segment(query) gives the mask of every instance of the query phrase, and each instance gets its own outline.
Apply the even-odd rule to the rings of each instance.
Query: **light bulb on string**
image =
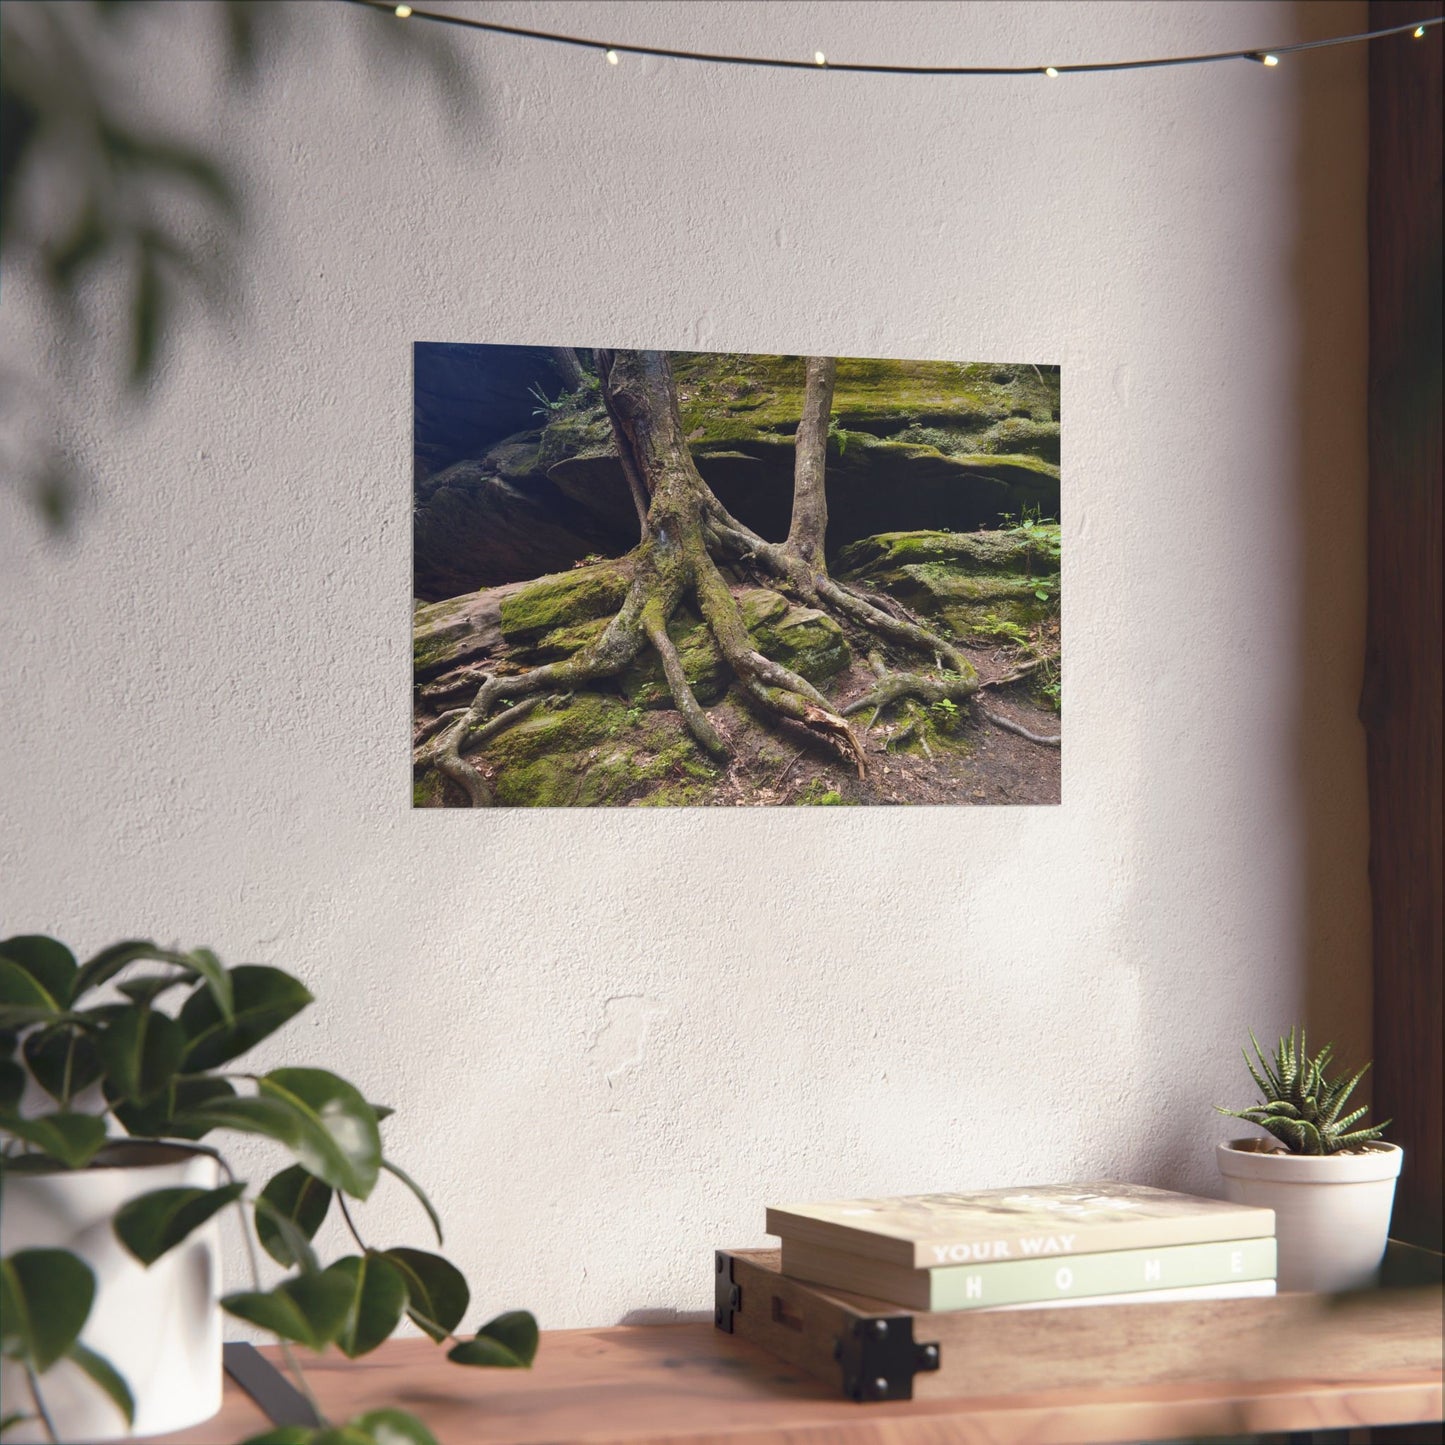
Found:
[[[1054,66],[1046,66],[1043,73],[1050,78],[1058,78],[1059,72]]]
[[[819,51],[815,51],[814,56],[814,63],[821,67],[826,65],[826,58],[823,52]]]
[[[394,14],[396,18],[404,19],[410,17],[413,12],[412,7],[407,4],[400,4],[394,7]]]
[[[1424,26],[1422,25],[1416,27],[1411,36],[1416,39],[1424,38],[1426,31]]]
[[[608,49],[605,53],[605,58],[609,64],[615,66],[619,64],[619,55],[614,49]]]

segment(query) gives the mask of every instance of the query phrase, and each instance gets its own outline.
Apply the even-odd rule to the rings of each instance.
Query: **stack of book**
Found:
[[[970,1194],[936,1194],[768,1208],[767,1230],[781,1239],[781,1273],[801,1280],[926,1311],[1024,1308],[1187,1299],[1218,1299],[1272,1295],[1275,1291],[1276,1260],[1274,1211],[1115,1181],[993,1190]]]

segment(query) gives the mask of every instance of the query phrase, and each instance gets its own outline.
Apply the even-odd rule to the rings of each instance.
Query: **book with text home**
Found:
[[[786,1276],[927,1311],[953,1311],[1001,1306],[1273,1280],[1276,1272],[1276,1242],[1272,1235],[1140,1250],[1108,1251],[919,1269],[818,1246],[802,1240],[783,1239],[780,1269]]]
[[[1168,1246],[1274,1235],[1274,1211],[1118,1181],[1098,1181],[1078,1184],[1017,1187],[966,1194],[945,1193],[768,1207],[765,1226],[771,1234],[919,1269],[950,1265]]]

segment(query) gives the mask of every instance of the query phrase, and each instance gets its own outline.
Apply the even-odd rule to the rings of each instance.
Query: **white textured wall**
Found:
[[[234,321],[190,326],[146,411],[84,377],[53,385],[98,484],[74,543],[55,545],[11,492],[0,495],[0,624],[3,628],[0,895],[5,930],[55,930],[85,949],[139,931],[298,970],[321,1000],[262,1060],[328,1064],[401,1112],[387,1127],[397,1159],[433,1188],[481,1310],[529,1304],[552,1327],[707,1305],[712,1246],[760,1243],[766,1201],[1112,1175],[1212,1190],[1216,1103],[1242,1097],[1237,1041],[1307,1011],[1363,1055],[1369,1014],[1364,758],[1354,711],[1363,637],[1365,55],[1358,50],[1287,62],[1072,79],[914,80],[705,69],[455,34],[472,114],[410,67],[369,65],[357,32],[390,21],[337,6],[297,6],[289,52],[250,97],[225,90],[206,27],[183,5],[154,34],[144,100],[176,125],[209,125],[250,185],[251,222]],[[1051,361],[1063,364],[1067,661],[1064,805],[1015,809],[413,812],[408,798],[410,342],[421,339]],[[1226,48],[1364,27],[1360,4],[476,4],[479,15],[656,43],[811,56],[1022,63]],[[53,372],[22,280],[10,280],[1,314],[7,358],[43,379]],[[364,1214],[381,1242],[426,1242],[410,1199],[384,1185]]]

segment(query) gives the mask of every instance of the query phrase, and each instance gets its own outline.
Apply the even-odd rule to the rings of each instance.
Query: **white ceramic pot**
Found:
[[[150,1435],[181,1429],[206,1421],[220,1409],[222,1390],[219,1227],[214,1218],[147,1269],[123,1248],[110,1226],[116,1211],[130,1199],[156,1189],[183,1186],[214,1188],[219,1184],[217,1161],[185,1147],[138,1142],[109,1144],[87,1169],[29,1174],[7,1171],[0,1211],[0,1248],[6,1256],[24,1248],[65,1248],[84,1259],[96,1275],[96,1296],[80,1341],[105,1356],[127,1382],[135,1402],[134,1435]],[[98,1442],[127,1437],[125,1419],[107,1396],[69,1361],[61,1359],[40,1378],[41,1394],[62,1441]],[[7,1360],[0,1367],[0,1392],[8,1409],[30,1409],[22,1366]],[[6,1433],[6,1443],[45,1440],[42,1426],[34,1420]]]
[[[1217,1157],[1227,1199],[1239,1203],[1270,1208],[1275,1211],[1278,1254],[1278,1288],[1282,1291],[1338,1291],[1368,1285],[1384,1254],[1403,1151],[1396,1145],[1375,1140],[1361,1152],[1314,1156],[1270,1152],[1273,1140],[1237,1139],[1217,1146]]]

